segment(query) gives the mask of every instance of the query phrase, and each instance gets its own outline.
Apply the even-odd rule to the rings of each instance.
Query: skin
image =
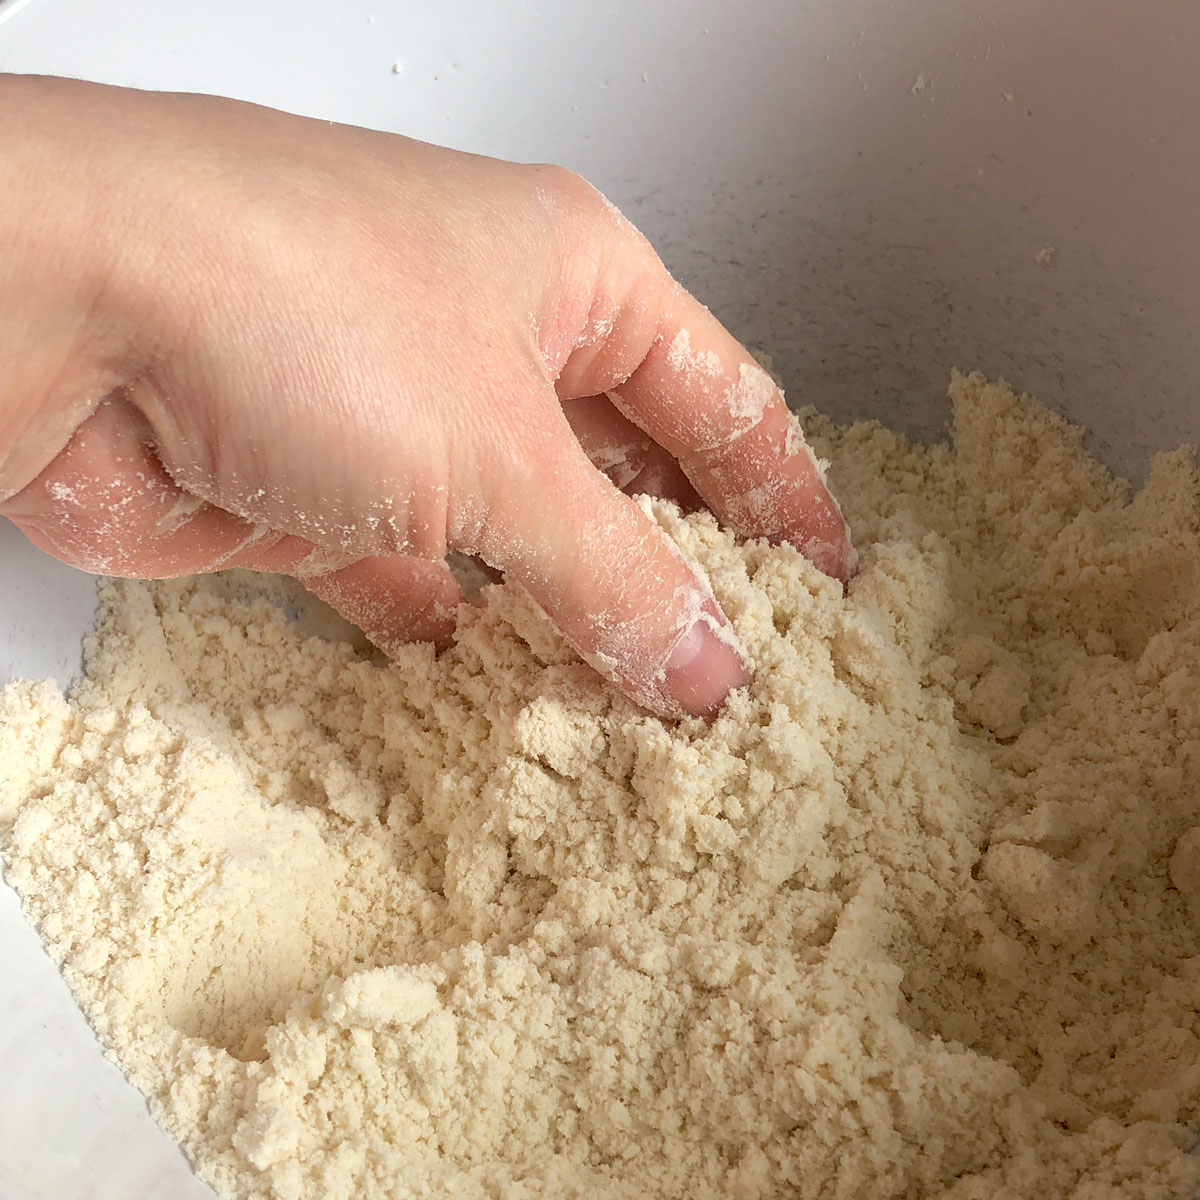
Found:
[[[530,591],[580,654],[638,703],[661,716],[712,715],[747,675],[715,600],[630,493],[648,491],[712,510],[741,534],[791,540],[825,571],[847,581],[856,561],[844,524],[776,388],[716,319],[673,281],[644,238],[588,184],[562,168],[511,164],[212,97],[141,93],[64,80],[0,76],[0,107],[17,118],[0,128],[0,348],[0,511],[48,553],[87,571],[155,578],[239,566],[294,575],[387,650],[412,637],[448,641],[461,594],[443,559],[450,549],[473,555]]]

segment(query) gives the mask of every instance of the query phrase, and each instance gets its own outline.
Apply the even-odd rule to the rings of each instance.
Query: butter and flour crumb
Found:
[[[351,1197],[636,1200],[794,1197],[1088,1200],[1195,1196],[1200,1170],[1188,1153],[1200,1118],[1200,482],[1192,450],[1160,455],[1136,495],[1084,453],[1078,432],[1035,403],[978,376],[955,376],[952,442],[926,449],[874,424],[840,428],[810,412],[803,418],[864,554],[848,596],[788,547],[738,542],[708,518],[645,503],[705,575],[752,659],[754,680],[711,725],[650,719],[601,684],[518,590],[488,586],[444,655],[413,645],[386,667],[348,643],[308,636],[271,601],[246,599],[237,578],[104,584],[85,677],[66,699],[49,683],[10,683],[0,699],[0,834],[7,874],[103,1042],[204,1176],[226,1197],[345,1200]]]

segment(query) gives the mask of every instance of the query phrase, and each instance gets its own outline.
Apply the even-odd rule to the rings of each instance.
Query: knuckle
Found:
[[[609,245],[614,249],[655,264],[659,261],[648,240],[608,197],[584,177],[571,169],[553,163],[534,167],[537,176],[535,190],[552,217],[575,232],[581,231],[592,243]]]
[[[581,175],[570,168],[557,164],[540,164],[532,168],[536,179],[536,186],[550,199],[571,210],[585,212],[602,208],[605,202],[599,190]]]

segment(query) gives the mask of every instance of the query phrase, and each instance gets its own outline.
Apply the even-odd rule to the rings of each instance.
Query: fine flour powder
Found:
[[[953,442],[925,450],[880,427],[805,419],[856,534],[863,566],[847,597],[789,547],[737,542],[707,517],[649,508],[706,575],[753,663],[754,680],[714,722],[664,726],[604,687],[517,590],[491,586],[463,616],[451,651],[412,646],[387,667],[347,641],[317,638],[235,578],[104,585],[85,678],[65,700],[51,684],[11,683],[0,702],[0,837],[8,876],[106,1047],[209,1181],[225,1196],[305,1200],[477,1198],[1082,1200],[1194,1196],[1200,1173],[1188,1152],[1200,1120],[1200,478],[1192,450],[1161,455],[1136,495],[1083,452],[1077,432],[1033,402],[975,376],[955,378]]]

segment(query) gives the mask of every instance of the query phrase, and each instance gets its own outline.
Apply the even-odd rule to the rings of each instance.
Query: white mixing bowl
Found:
[[[1002,375],[1092,429],[1091,447],[1120,472],[1139,477],[1150,452],[1200,437],[1200,223],[1200,7],[1187,0],[773,0],[744,4],[681,0],[585,2],[319,0],[8,0],[0,5],[0,69],[74,75],[136,86],[219,92],[506,157],[562,161],[593,179],[649,234],[672,269],[751,345],[770,349],[795,401],[813,402],[841,417],[877,417],[921,436],[938,436],[946,418],[943,390],[951,364]],[[7,888],[0,886],[0,1196],[7,1200],[211,1198],[95,1043]],[[12,674],[72,676],[92,605],[92,581],[37,554],[7,525],[0,529],[0,681]]]

